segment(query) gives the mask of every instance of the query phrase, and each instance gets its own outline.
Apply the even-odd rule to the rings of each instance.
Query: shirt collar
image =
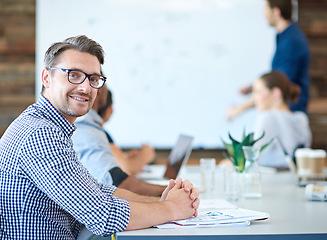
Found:
[[[277,39],[284,35],[287,35],[289,31],[291,31],[294,27],[294,26],[297,24],[293,22],[282,32],[277,34]]]
[[[53,123],[59,127],[70,136],[72,135],[76,128],[77,127],[73,124],[69,123],[67,119],[47,100],[43,95],[41,95],[36,104],[38,108],[48,120],[52,121]]]
[[[93,109],[91,108],[89,112],[85,115],[77,118],[76,123],[81,122],[89,122],[87,123],[95,125],[100,128],[103,124],[103,120],[99,114]]]

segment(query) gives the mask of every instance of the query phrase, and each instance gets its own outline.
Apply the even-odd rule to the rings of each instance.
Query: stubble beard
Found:
[[[72,117],[80,117],[86,115],[88,113],[92,106],[92,102],[93,102],[91,98],[90,99],[88,103],[88,106],[86,111],[84,112],[86,113],[75,113],[77,112],[73,110],[71,104],[69,104],[69,98],[71,97],[67,96],[67,101],[65,105],[60,109],[60,112],[65,115]]]

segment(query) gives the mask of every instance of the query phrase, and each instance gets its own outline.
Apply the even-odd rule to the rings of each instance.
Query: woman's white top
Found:
[[[265,149],[261,153],[259,157],[259,164],[263,166],[276,167],[287,167],[288,165],[285,159],[284,151],[290,156],[292,157],[296,148],[300,146],[305,147],[310,147],[312,138],[308,117],[304,112],[292,112],[281,110],[267,110],[259,112],[259,114],[255,126],[255,139],[261,136],[264,131],[266,135],[256,143],[257,146],[261,146],[270,141],[271,138],[275,137],[276,139]]]

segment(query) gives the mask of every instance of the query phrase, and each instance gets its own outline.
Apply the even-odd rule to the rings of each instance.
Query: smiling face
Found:
[[[89,111],[93,104],[98,90],[93,88],[89,85],[89,81],[88,77],[82,84],[71,84],[67,78],[67,74],[59,69],[53,70],[44,69],[42,73],[42,82],[45,88],[43,95],[47,98],[56,109],[71,123],[75,121],[77,117],[84,115]],[[99,60],[94,56],[88,53],[76,51],[78,50],[69,49],[61,53],[58,61],[55,67],[70,69],[80,70],[88,74],[101,74],[100,68],[101,69]]]

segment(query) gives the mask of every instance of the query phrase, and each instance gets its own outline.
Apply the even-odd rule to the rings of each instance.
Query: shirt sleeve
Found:
[[[130,209],[128,202],[124,200],[111,196],[116,189],[116,187],[110,185],[98,184],[78,161],[70,139],[64,133],[57,129],[49,128],[41,128],[28,137],[21,148],[20,159],[21,166],[24,172],[28,175],[30,179],[43,193],[76,219],[87,227],[91,231],[95,234],[106,236],[116,232],[123,231],[127,226],[129,221]]]
[[[113,185],[115,186],[119,186],[121,183],[122,182],[128,177],[128,174],[127,174],[120,169],[119,167],[114,167],[116,168],[113,168],[109,171],[112,177],[113,181]]]
[[[104,131],[109,142],[110,143],[114,143],[114,141],[110,134],[106,131],[104,129]]]
[[[103,130],[96,128],[80,122],[76,124],[77,128],[72,137],[74,148],[78,155],[78,159],[99,182],[110,184],[113,184],[113,179],[109,171],[113,168],[118,166],[113,155],[111,151],[110,145]]]

